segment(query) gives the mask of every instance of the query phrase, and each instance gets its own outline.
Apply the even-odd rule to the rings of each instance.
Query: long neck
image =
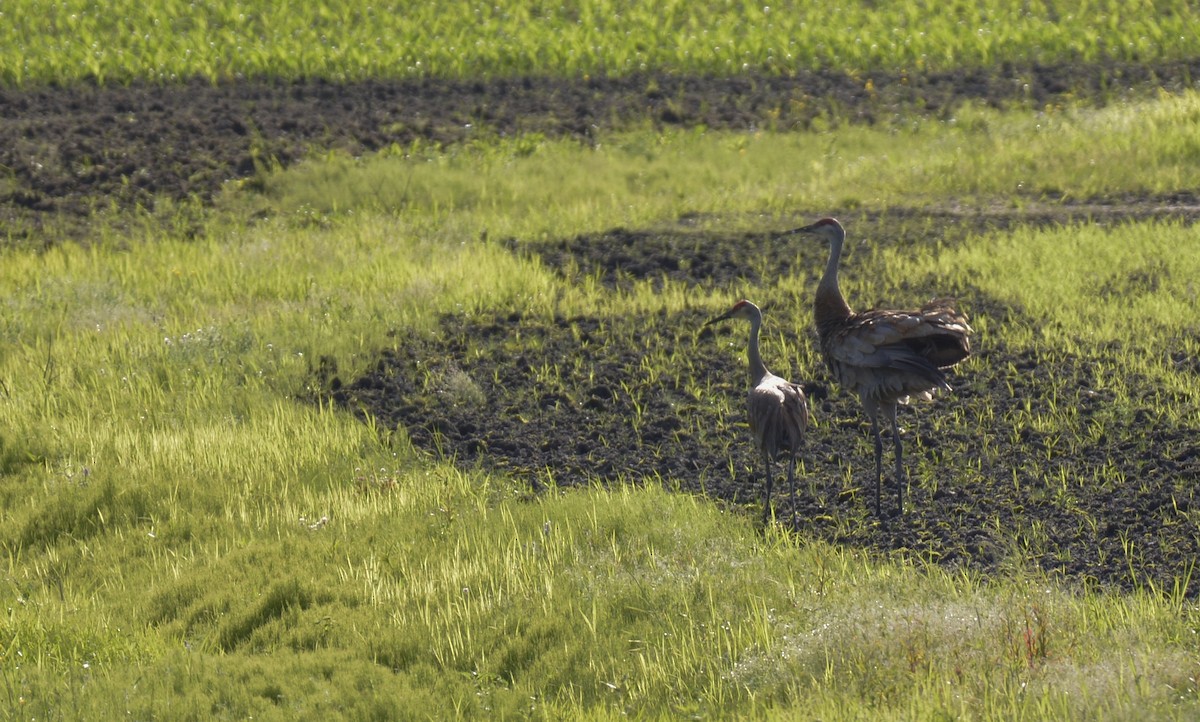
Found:
[[[850,316],[852,312],[840,289],[838,275],[844,239],[844,234],[840,233],[831,239],[830,246],[830,254],[825,271],[818,285],[814,305],[816,321],[819,328],[823,323],[844,319]]]
[[[761,312],[752,315],[749,320],[750,326],[747,357],[748,356],[750,380],[752,386],[756,386],[768,373],[762,360],[759,349],[759,334],[762,321]]]

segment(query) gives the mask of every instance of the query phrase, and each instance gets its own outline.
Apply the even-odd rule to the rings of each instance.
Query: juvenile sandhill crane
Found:
[[[801,387],[769,372],[762,361],[759,350],[759,333],[762,322],[762,313],[755,304],[747,300],[741,300],[725,313],[708,321],[705,327],[730,318],[745,319],[750,323],[747,357],[749,366],[750,386],[747,398],[748,419],[754,442],[764,458],[765,493],[763,516],[764,523],[769,519],[773,478],[772,464],[784,450],[789,451],[788,480],[793,519],[796,513],[795,476],[796,459],[809,421],[809,410],[805,395]]]
[[[858,394],[865,411],[871,420],[875,446],[876,478],[876,515],[881,516],[882,450],[880,419],[881,413],[891,426],[895,451],[895,481],[897,488],[899,513],[903,513],[904,475],[900,434],[896,419],[897,404],[907,404],[911,396],[928,400],[937,389],[952,390],[943,371],[970,356],[969,336],[972,332],[967,317],[952,307],[953,299],[937,298],[916,310],[870,310],[856,313],[850,308],[839,287],[838,272],[846,232],[836,219],[824,218],[814,223],[790,232],[815,235],[829,242],[830,254],[824,274],[818,285],[814,301],[815,323],[824,360],[839,385]]]

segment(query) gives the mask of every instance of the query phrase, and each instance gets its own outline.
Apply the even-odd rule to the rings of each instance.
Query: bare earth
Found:
[[[87,241],[89,213],[190,198],[207,203],[224,182],[331,147],[359,153],[418,140],[450,144],[484,133],[588,137],[597,132],[632,125],[803,128],[830,122],[874,123],[913,113],[947,117],[964,100],[1033,107],[1070,100],[1099,103],[1194,85],[1200,60],[1159,66],[1103,65],[1008,68],[921,76],[809,74],[786,78],[641,76],[625,79],[377,82],[347,86],[318,82],[0,89],[0,243],[38,244],[38,229],[52,223]],[[1200,553],[1194,490],[1200,471],[1197,430],[1173,425],[1155,409],[1188,402],[1144,380],[1127,379],[1141,399],[1133,413],[1115,414],[1093,370],[1121,349],[1094,347],[1082,358],[1048,348],[1032,353],[1004,347],[1005,327],[1038,323],[1035,317],[971,288],[947,288],[935,279],[914,279],[904,299],[850,299],[865,307],[881,302],[920,303],[932,292],[956,295],[969,315],[989,317],[996,338],[977,337],[975,357],[952,375],[956,392],[902,413],[909,473],[905,517],[874,518],[872,445],[856,401],[829,383],[823,368],[799,368],[763,343],[771,370],[807,382],[819,420],[805,451],[799,498],[798,533],[875,552],[912,554],[955,568],[993,574],[1021,557],[1070,581],[1128,588],[1143,583],[1200,591],[1190,566]],[[743,329],[699,330],[713,310],[696,308],[679,315],[637,319],[559,318],[548,324],[507,308],[493,316],[447,317],[442,337],[405,336],[362,378],[340,378],[334,358],[315,371],[314,387],[356,413],[405,430],[416,446],[464,464],[515,472],[534,489],[651,479],[743,509],[761,503],[760,474],[740,418],[721,418],[718,401],[743,398]],[[504,240],[513,253],[534,256],[568,278],[593,274],[614,288],[667,278],[764,304],[769,328],[791,329],[810,342],[811,316],[805,302],[760,291],[765,270],[740,260],[769,246],[786,267],[814,282],[826,250],[798,242],[781,253],[770,232],[725,235],[702,232],[686,217],[670,228],[625,229],[540,243]],[[835,211],[861,245],[846,258],[845,277],[874,266],[870,255],[890,243],[927,248],[932,227],[948,245],[980,230],[1088,219],[1109,225],[1153,216],[1196,222],[1200,201],[1193,191],[1163,197],[1095,198],[1084,203],[1032,198],[1019,210],[797,209],[797,218]],[[1053,404],[1078,408],[1078,431],[1051,438],[1018,421]],[[671,346],[691,366],[650,383],[639,366],[649,345]],[[589,380],[550,386],[533,382],[545,363],[567,365],[587,344]],[[1180,344],[1153,351],[1172,372],[1194,377],[1200,362],[1184,354]],[[1153,289],[1164,269],[1131,269],[1124,286],[1096,292]],[[1051,380],[1069,379],[1070,398],[1047,398]],[[684,391],[696,382],[725,397],[696,399]],[[732,440],[694,431],[725,424],[739,435]]]

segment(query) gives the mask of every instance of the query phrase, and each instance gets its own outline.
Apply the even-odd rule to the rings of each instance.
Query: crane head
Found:
[[[814,223],[781,233],[778,237],[784,237],[801,234],[815,235],[829,241],[844,240],[845,234],[843,227],[834,217],[824,217]]]
[[[844,237],[844,230],[840,223],[835,219],[831,217],[825,217],[809,225],[799,228],[796,232],[818,235],[825,238]]]
[[[752,319],[755,317],[761,318],[761,311],[755,304],[748,300],[743,299],[734,304],[728,311],[706,322],[705,326],[711,325],[721,321],[733,318]]]

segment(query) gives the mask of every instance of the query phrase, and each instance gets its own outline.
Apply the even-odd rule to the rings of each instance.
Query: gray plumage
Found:
[[[706,326],[731,318],[748,320],[750,325],[747,356],[750,381],[747,402],[748,420],[754,442],[763,459],[765,481],[764,522],[769,518],[773,480],[772,465],[781,453],[788,452],[788,481],[793,517],[796,513],[795,478],[795,464],[809,421],[809,411],[806,398],[801,387],[769,372],[762,361],[759,349],[759,333],[762,322],[762,313],[756,305],[747,300],[741,300],[725,313],[707,322]]]
[[[943,371],[969,357],[971,329],[966,316],[954,309],[952,299],[938,298],[915,310],[873,310],[853,312],[839,288],[838,273],[845,234],[843,227],[833,218],[826,218],[791,232],[816,235],[830,244],[829,260],[814,299],[814,315],[822,356],[831,373],[840,386],[857,393],[872,424],[876,461],[876,515],[881,514],[882,444],[880,433],[880,415],[885,416],[892,429],[895,451],[895,474],[899,511],[903,511],[904,476],[901,441],[896,419],[897,404],[907,404],[913,397],[929,400],[937,389],[952,390]]]

